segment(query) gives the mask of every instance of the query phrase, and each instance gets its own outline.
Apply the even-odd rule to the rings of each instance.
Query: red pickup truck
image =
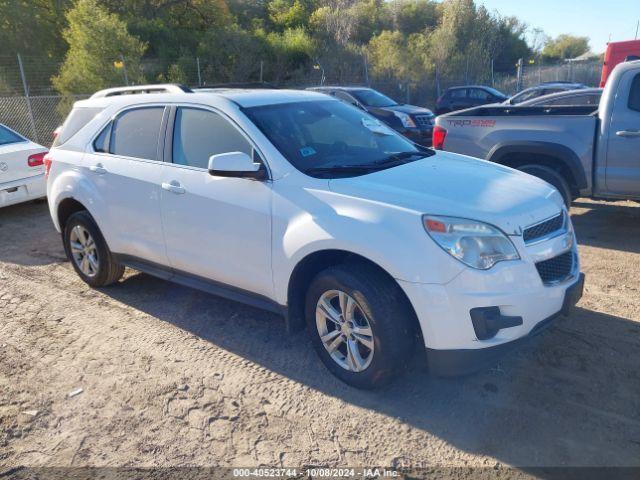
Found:
[[[602,89],[615,66],[627,60],[635,60],[640,59],[640,40],[629,40],[631,41],[613,42],[609,42],[605,53],[600,85]]]

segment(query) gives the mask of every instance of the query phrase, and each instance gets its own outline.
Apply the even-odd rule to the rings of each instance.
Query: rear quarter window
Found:
[[[61,130],[51,146],[56,147],[65,143],[94,118],[99,113],[103,110],[102,108],[90,107],[92,108],[76,107],[70,113],[64,123]]]

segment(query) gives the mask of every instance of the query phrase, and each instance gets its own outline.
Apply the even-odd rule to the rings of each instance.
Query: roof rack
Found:
[[[163,93],[193,93],[193,91],[187,86],[180,84],[158,84],[154,85],[143,85],[112,88],[101,90],[93,94],[90,98],[102,98],[125,95],[138,94]]]

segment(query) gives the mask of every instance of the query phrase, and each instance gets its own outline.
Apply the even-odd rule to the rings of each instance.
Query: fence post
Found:
[[[491,68],[491,86],[493,87],[495,86],[494,71],[494,60],[492,57],[490,62]]]
[[[30,96],[22,61],[20,54],[18,52],[17,56],[21,78],[22,82],[28,110],[28,114],[33,135],[35,142],[38,143],[38,138],[36,126],[32,108]]]
[[[198,86],[202,86],[201,70],[200,65],[200,61],[199,57],[196,57],[197,71],[198,82]]]
[[[260,70],[259,79],[260,83],[263,83],[263,78],[264,62],[262,59],[260,62]]]
[[[523,66],[523,58],[518,59],[517,70],[517,79],[516,92],[520,92],[522,84]]]
[[[365,84],[368,88],[370,85],[368,70],[368,66],[367,57],[365,53],[363,56],[364,70],[365,80]]]

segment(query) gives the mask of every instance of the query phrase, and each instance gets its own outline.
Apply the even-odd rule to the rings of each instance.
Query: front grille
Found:
[[[547,220],[527,228],[523,232],[523,238],[525,243],[529,243],[535,240],[551,234],[563,228],[564,226],[564,214],[562,211],[560,214]]]
[[[565,253],[547,260],[536,263],[537,270],[544,284],[550,284],[562,282],[567,279],[572,275],[575,259],[575,255],[573,251],[569,251]]]
[[[427,128],[432,126],[433,124],[433,116],[425,115],[417,115],[413,117],[413,118],[417,126],[421,128]]]

